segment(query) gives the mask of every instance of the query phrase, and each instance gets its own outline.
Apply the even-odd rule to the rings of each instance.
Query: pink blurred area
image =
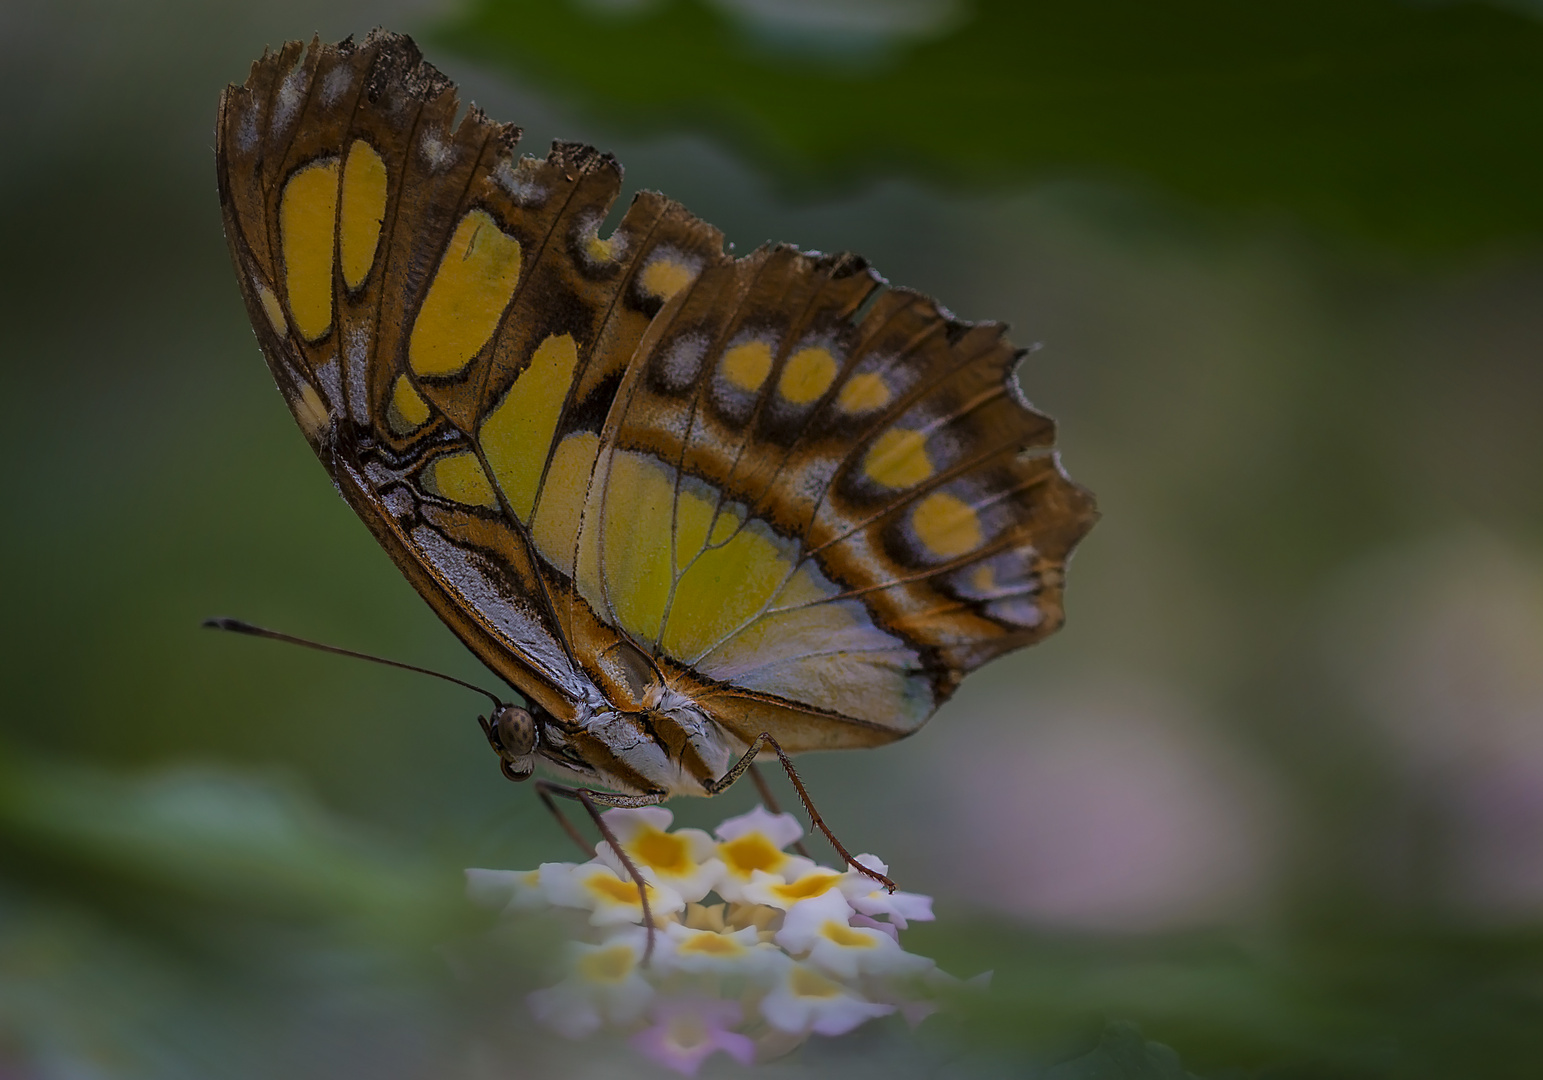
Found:
[[[941,820],[930,834],[932,861],[954,894],[1042,927],[1091,932],[1137,933],[1263,921],[1275,913],[1291,875],[1302,876],[1336,842],[1359,885],[1395,908],[1437,910],[1462,922],[1529,922],[1543,913],[1543,559],[1474,529],[1402,545],[1348,567],[1324,586],[1301,676],[1305,685],[1334,687],[1338,707],[1301,720],[1300,742],[1319,745],[1322,768],[1357,777],[1350,791],[1326,796],[1324,785],[1286,783],[1282,755],[1301,751],[1250,735],[1246,726],[1185,693],[1180,681],[1124,674],[1067,680],[1034,693],[1002,683],[970,699],[968,731],[933,743]],[[1376,812],[1335,820],[1335,799],[1372,799]]]
[[[974,753],[963,747],[939,769],[953,814],[949,863],[958,887],[993,908],[1043,925],[1102,931],[1150,931],[1235,919],[1265,904],[1279,849],[1279,809],[1266,775],[1192,719],[1194,711],[1169,690],[1133,679],[1113,680],[1096,685],[1069,686],[1027,705],[1023,696],[1002,695],[991,710],[990,752]]]
[[[1386,840],[1382,842],[1388,888],[1401,892],[1430,887],[1436,901],[1459,915],[1485,919],[1534,921],[1543,910],[1543,560],[1487,532],[1463,531],[1389,553],[1348,575],[1334,632],[1325,639],[1328,661],[1379,734],[1399,780],[1400,798],[1390,806]]]

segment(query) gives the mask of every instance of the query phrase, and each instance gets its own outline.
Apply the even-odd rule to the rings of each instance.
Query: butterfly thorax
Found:
[[[548,763],[561,772],[631,795],[706,795],[708,783],[723,776],[744,748],[688,696],[664,687],[653,706],[626,712],[605,701],[581,703],[573,720],[562,722],[543,716],[538,750]]]

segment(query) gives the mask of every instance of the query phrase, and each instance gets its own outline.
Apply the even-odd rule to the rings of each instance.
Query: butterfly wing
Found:
[[[879,744],[916,729],[975,666],[1057,628],[1063,564],[1095,516],[1091,496],[1065,478],[1052,452],[1053,424],[1022,401],[1011,373],[1017,355],[994,324],[961,324],[919,293],[887,289],[860,259],[769,247],[737,262],[723,255],[720,234],[659,194],[640,194],[609,238],[597,232],[621,185],[616,161],[587,147],[558,143],[545,160],[513,156],[519,132],[471,110],[458,122],[455,88],[403,37],[378,32],[361,44],[288,46],[263,58],[221,101],[217,160],[227,233],[256,334],[282,393],[341,493],[439,615],[483,661],[564,723],[599,694],[626,713],[687,701],[744,744],[768,730],[789,750]]]
[[[583,146],[559,143],[545,160],[514,157],[518,128],[492,123],[474,107],[456,124],[456,90],[405,37],[377,32],[361,44],[287,46],[255,63],[246,85],[230,87],[222,99],[217,140],[218,175],[228,237],[254,328],[281,392],[341,493],[436,611],[483,661],[561,720],[594,691],[584,663],[605,646],[604,629],[587,622],[572,643],[572,613],[555,594],[563,584],[533,553],[532,514],[557,434],[598,433],[636,344],[661,304],[704,266],[723,259],[720,234],[659,195],[640,195],[609,240],[596,234],[621,185],[616,161]]]
[[[1092,497],[1066,477],[1051,449],[1055,426],[1023,400],[1012,371],[1021,354],[1006,342],[1001,325],[962,323],[916,292],[887,289],[861,259],[775,247],[705,269],[654,321],[612,409],[576,547],[578,591],[645,649],[719,722],[746,742],[765,729],[790,750],[871,745],[905,735],[923,723],[969,671],[1005,651],[1039,640],[1060,626],[1063,569],[1073,547],[1096,519]]]

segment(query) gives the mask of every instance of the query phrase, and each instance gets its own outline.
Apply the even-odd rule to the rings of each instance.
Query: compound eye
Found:
[[[534,752],[537,738],[536,725],[532,715],[526,709],[511,705],[502,705],[494,714],[493,725],[497,735],[498,743],[504,753],[513,758],[526,757]]]

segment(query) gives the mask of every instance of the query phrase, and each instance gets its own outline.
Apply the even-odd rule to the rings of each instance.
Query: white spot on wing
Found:
[[[447,167],[455,158],[455,148],[453,143],[444,138],[442,134],[434,131],[426,131],[419,142],[420,155],[432,171],[440,171]]]
[[[658,357],[655,363],[661,379],[665,386],[674,391],[680,391],[689,387],[698,376],[707,347],[707,339],[703,334],[689,333],[680,336],[665,350]]]
[[[338,66],[328,71],[322,82],[321,95],[323,104],[329,108],[335,105],[342,94],[349,86],[352,80],[352,70],[346,66]]]
[[[275,131],[281,131],[287,128],[293,120],[304,98],[306,73],[302,65],[293,71],[282,81],[277,94],[272,126]]]
[[[545,202],[548,194],[544,187],[537,183],[532,174],[539,163],[535,158],[527,156],[520,159],[518,167],[507,157],[500,161],[491,174],[493,181],[518,205],[529,208],[539,206]]]

